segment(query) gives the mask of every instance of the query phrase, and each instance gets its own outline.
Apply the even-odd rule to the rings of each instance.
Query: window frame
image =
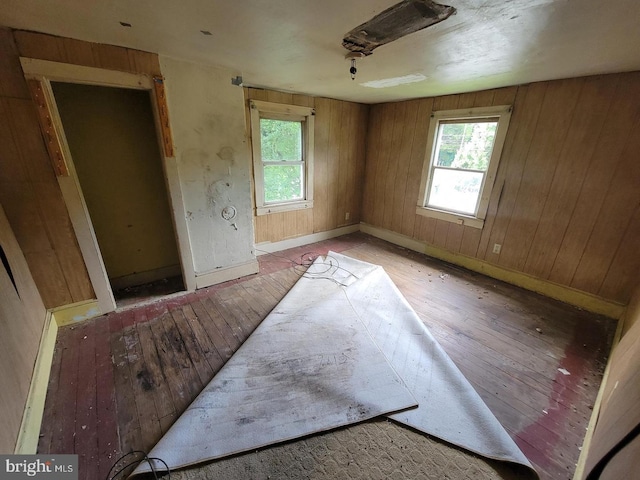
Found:
[[[415,212],[419,215],[426,216],[476,228],[483,228],[491,195],[503,149],[512,111],[512,105],[501,105],[497,106],[438,111],[432,112],[429,126],[426,149],[424,159],[417,207]],[[487,121],[489,119],[497,119],[498,123],[491,157],[480,190],[474,214],[469,214],[427,206],[433,178],[434,162],[437,156],[437,135],[441,124],[459,121],[473,122],[473,120]]]
[[[254,173],[254,184],[255,206],[256,215],[261,215],[309,208],[313,208],[313,163],[314,141],[314,123],[315,109],[308,107],[275,103],[256,100],[250,100],[251,133]],[[302,122],[302,162],[290,162],[286,164],[295,165],[302,163],[303,189],[303,198],[299,200],[276,202],[265,202],[264,175],[264,164],[276,164],[280,162],[263,162],[262,157],[260,120],[264,118],[270,119]]]

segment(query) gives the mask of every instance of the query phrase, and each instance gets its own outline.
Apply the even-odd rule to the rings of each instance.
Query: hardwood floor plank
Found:
[[[173,398],[163,371],[161,367],[161,363],[154,336],[150,326],[148,322],[136,325],[142,355],[146,364],[145,381],[154,392],[153,396],[156,410],[159,419],[175,414],[176,408],[173,402]]]
[[[232,327],[225,319],[217,307],[215,302],[212,298],[208,297],[201,300],[202,303],[213,323],[213,324],[229,346],[231,352],[235,352],[242,342],[242,334],[241,330],[237,335],[235,330]]]
[[[74,452],[79,452],[79,469],[82,473],[82,477],[88,480],[98,477],[98,456],[96,388],[95,341],[95,321],[85,322],[85,323],[78,327],[79,344],[75,347],[79,349],[78,355],[79,359],[78,366],[78,383],[76,395],[76,430],[74,438]]]
[[[113,366],[111,359],[110,334],[108,317],[101,317],[95,320],[95,356],[96,378],[96,407],[98,451],[98,478],[106,478],[108,472],[116,458],[119,451],[117,432],[118,431]]]
[[[226,360],[221,357],[213,341],[211,340],[203,326],[200,322],[200,318],[196,314],[191,304],[182,307],[182,311],[188,324],[191,328],[194,339],[210,369],[213,376],[224,364]]]
[[[204,353],[196,337],[184,312],[184,306],[180,309],[176,309],[171,312],[172,317],[174,321],[179,334],[181,338],[184,351],[189,358],[193,367],[197,373],[202,385],[201,389],[213,378],[214,372],[210,366]]]
[[[293,268],[291,262],[332,250],[382,266],[428,328],[541,474],[541,480],[570,479],[600,383],[615,329],[616,322],[359,233],[278,253],[280,257],[260,256],[260,274],[115,313],[77,326],[62,328],[58,336],[39,449],[63,454],[75,450],[83,459],[83,479],[96,472],[84,459],[96,458],[99,477],[103,477],[116,453],[147,447],[164,433],[199,392],[300,277],[305,268]],[[82,430],[82,425],[92,425],[85,412],[95,410],[96,418],[93,433]]]
[[[56,427],[58,426],[59,413],[58,398],[60,396],[59,391],[62,385],[60,378],[61,373],[62,355],[71,337],[60,331],[56,340],[47,390],[45,405],[43,413],[43,418],[48,420],[42,423],[38,445],[37,452],[43,454],[52,453],[52,440],[55,434]]]
[[[215,322],[201,301],[197,300],[192,302],[190,305],[200,324],[207,335],[221,360],[225,362],[232,356],[233,352],[231,345],[235,345],[237,341],[230,330],[226,334],[230,336],[231,346],[227,341],[223,332],[218,327],[216,321],[224,323],[219,317]],[[222,327],[230,328],[225,323]],[[219,316],[216,309],[215,315]]]
[[[57,397],[59,416],[59,428],[55,429],[51,444],[51,453],[71,453],[75,451],[74,440],[76,425],[76,398],[78,367],[78,351],[77,346],[80,340],[79,331],[76,327],[66,327],[63,334],[68,337],[65,343],[65,348],[62,352],[60,382],[63,388],[60,388]]]
[[[137,414],[140,426],[141,442],[137,449],[148,452],[161,437],[161,432],[153,392],[153,382],[144,357],[138,332],[135,324],[125,328],[123,337],[126,348],[127,358],[130,371],[130,375]],[[134,316],[136,324],[146,318],[143,310],[138,310]]]
[[[241,344],[248,337],[253,330],[252,326],[255,322],[254,318],[255,312],[251,311],[247,311],[246,305],[237,299],[237,286],[235,285],[224,290],[216,291],[212,298],[215,302],[216,307],[226,322],[233,330],[235,336],[239,339]]]
[[[162,372],[170,391],[176,414],[181,414],[188,405],[190,401],[189,390],[188,386],[182,376],[180,366],[174,357],[172,348],[170,342],[165,333],[165,329],[163,323],[163,317],[171,315],[166,311],[163,315],[148,322],[149,327],[153,335],[153,339],[158,353],[158,366]]]
[[[137,449],[140,444],[140,423],[138,417],[134,398],[131,393],[133,390],[124,337],[125,333],[123,325],[133,323],[133,312],[129,311],[116,316],[109,322],[112,328],[120,328],[111,334],[111,349],[114,366],[114,377],[117,415],[118,421],[118,434],[121,453]]]

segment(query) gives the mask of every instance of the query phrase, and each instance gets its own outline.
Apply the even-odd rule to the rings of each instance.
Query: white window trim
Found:
[[[313,163],[314,141],[314,120],[315,110],[309,107],[281,104],[256,100],[250,100],[253,162],[254,168],[254,180],[256,215],[262,215],[309,208],[313,208]],[[264,203],[264,175],[261,151],[260,132],[260,117],[265,114],[269,118],[280,118],[284,120],[303,121],[303,148],[304,170],[303,174],[305,199],[279,203]]]
[[[476,228],[483,228],[491,193],[495,180],[511,115],[512,108],[509,104],[500,106],[484,107],[454,110],[438,111],[432,113],[428,133],[427,143],[423,166],[419,197],[416,213],[420,215],[439,219]],[[432,164],[435,153],[436,141],[436,136],[440,122],[446,120],[470,120],[483,118],[498,118],[498,125],[492,153],[488,168],[481,189],[481,195],[477,205],[475,215],[469,215],[442,210],[426,206],[431,178]]]

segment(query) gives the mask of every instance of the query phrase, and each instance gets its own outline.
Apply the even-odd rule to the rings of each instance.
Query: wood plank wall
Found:
[[[363,221],[451,251],[626,304],[636,284],[640,263],[640,134],[640,72],[535,83],[521,86],[371,106],[369,120],[363,212]],[[439,110],[513,103],[514,109],[484,228],[478,229],[420,216],[415,213],[430,113]],[[492,254],[494,242],[502,245],[501,254]]]
[[[137,73],[160,74],[158,55],[113,46],[97,44],[31,32],[0,29],[0,201],[23,251],[46,307],[51,308],[90,299],[95,297],[62,196],[43,142],[32,102],[19,61],[20,56]]]
[[[360,223],[364,168],[366,133],[368,118],[368,106],[350,102],[250,88],[246,88],[247,117],[249,119],[248,100],[253,99],[279,103],[315,107],[314,191],[314,207],[310,209],[255,216],[255,242],[259,243],[269,241],[273,242],[304,235],[332,230],[338,227]],[[350,215],[348,221],[345,216],[347,212]],[[247,131],[250,135],[250,129],[248,124]]]

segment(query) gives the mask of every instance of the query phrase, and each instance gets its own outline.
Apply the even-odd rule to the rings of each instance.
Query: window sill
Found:
[[[415,212],[419,215],[438,219],[454,223],[460,225],[468,226],[474,228],[482,229],[484,224],[484,219],[453,213],[443,211],[425,207],[417,206]]]
[[[277,204],[256,207],[256,215],[258,216],[284,212],[291,211],[313,208],[313,201],[300,201],[296,202]]]

